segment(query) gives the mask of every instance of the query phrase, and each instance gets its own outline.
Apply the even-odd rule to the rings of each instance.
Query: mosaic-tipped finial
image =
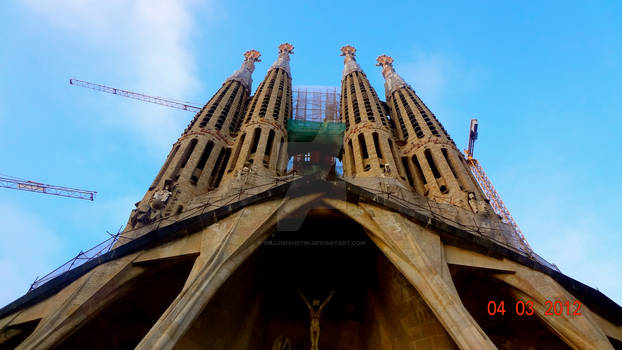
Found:
[[[345,56],[344,62],[344,66],[343,77],[344,77],[353,72],[358,71],[362,72],[362,70],[356,61],[355,56],[356,50],[357,49],[350,45],[346,45],[341,48],[341,56]]]
[[[260,62],[261,62],[261,58],[260,60],[261,55],[259,51],[252,49],[254,50],[252,50],[247,51],[244,53],[245,61]]]
[[[227,80],[234,80],[238,81],[243,84],[246,89],[250,90],[252,83],[252,74],[255,69],[255,62],[262,62],[259,58],[261,55],[259,51],[255,50],[247,50],[243,55],[245,59],[241,67],[230,76]]]
[[[289,55],[293,53],[294,46],[288,43],[284,43],[278,46],[279,52],[278,57],[274,64],[272,65],[271,69],[278,68],[284,69],[290,75],[290,71],[289,62],[290,58]]]
[[[382,74],[385,79],[385,88],[387,93],[391,93],[397,89],[401,87],[408,86],[401,76],[398,75],[393,67],[394,58],[384,54],[376,58],[377,63],[376,65],[382,67]]]
[[[353,56],[351,57],[355,56],[356,48],[350,45],[346,45],[342,47],[341,48],[341,55],[339,56],[347,56],[345,57]]]
[[[294,51],[293,53],[294,46],[288,43],[284,43],[278,46],[279,50],[279,53],[294,54]]]

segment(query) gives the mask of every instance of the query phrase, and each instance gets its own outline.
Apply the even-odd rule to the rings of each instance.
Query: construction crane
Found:
[[[47,194],[67,197],[88,200],[93,201],[97,192],[72,188],[50,185],[32,181],[24,180],[12,177],[6,177],[0,176],[0,187]]]
[[[473,158],[474,144],[478,137],[478,119],[472,119],[470,123],[469,134],[468,149],[464,150],[467,162],[472,173],[483,191],[494,211],[500,216],[502,221],[512,226],[514,230],[517,234],[521,244],[527,253],[531,256],[532,250],[521,230],[507,208],[477,159]]]
[[[202,109],[187,103],[170,99],[148,95],[115,88],[71,78],[69,81],[70,85],[78,86],[87,88],[108,93],[130,98],[161,105],[184,110],[196,113]]]

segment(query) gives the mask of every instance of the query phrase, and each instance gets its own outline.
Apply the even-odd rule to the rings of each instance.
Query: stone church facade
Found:
[[[464,157],[438,119],[393,67],[393,58],[382,54],[376,61],[385,80],[385,97],[382,101],[356,59],[356,49],[348,45],[341,48],[344,63],[338,112],[343,133],[332,143],[321,135],[331,122],[317,123],[317,140],[301,143],[295,118],[290,60],[294,47],[287,43],[278,46],[278,57],[252,94],[252,74],[261,56],[257,50],[246,51],[241,68],[234,72],[196,115],[173,146],[160,171],[130,215],[125,229],[112,250],[60,275],[0,309],[0,349],[254,349],[259,350],[446,349],[622,349],[622,308],[598,291],[571,278],[532,251],[514,228],[498,216],[470,171]],[[295,154],[323,153],[329,161],[317,164],[312,171],[292,170],[288,163]],[[343,173],[337,173],[334,158],[343,164]]]

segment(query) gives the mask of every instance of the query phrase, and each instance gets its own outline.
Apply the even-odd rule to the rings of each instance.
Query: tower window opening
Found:
[[[247,113],[245,122],[248,123],[250,120],[255,110],[256,106],[263,91],[265,86],[265,79],[259,86],[255,94],[252,98],[252,101],[251,106]]]
[[[399,166],[398,157],[393,143],[389,138],[388,141],[389,147],[393,158],[397,173],[402,176],[402,172],[400,167]]]
[[[280,169],[278,168],[282,166],[281,163],[281,158],[283,158],[285,150],[284,147],[285,144],[284,137],[281,137],[281,139],[279,145],[279,149],[277,153],[276,161],[277,173],[280,173],[286,169]]]
[[[376,152],[377,157],[380,159],[384,158],[383,157],[382,152],[380,146],[378,133],[374,132],[373,134],[372,132],[372,137]]]
[[[236,105],[236,109],[233,115],[232,121],[229,125],[229,132],[233,134],[238,132],[242,121],[243,121],[243,117],[242,113],[245,109],[248,102],[248,98],[243,91],[240,95],[238,103]]]
[[[359,75],[357,71],[355,73],[359,81],[359,87],[362,95],[365,108],[368,120],[370,121],[374,121],[375,119],[373,115],[373,114],[368,94],[363,81]]]
[[[273,119],[278,120],[280,110],[281,102],[283,94],[283,90],[284,80],[280,79],[277,95],[273,112]]]
[[[408,164],[408,159],[407,157],[403,157],[401,158],[403,167],[404,167],[407,179],[410,185],[414,187],[414,182]]]
[[[441,151],[443,155],[445,160],[448,165],[453,176],[455,178],[459,185],[461,189],[463,189],[463,185],[460,180],[460,179],[457,175],[457,173],[452,163],[449,158],[447,149],[446,148],[442,148]]]
[[[277,69],[275,70],[274,70],[270,73],[272,77],[271,78],[268,86],[265,92],[264,96],[259,113],[259,117],[264,117],[266,113],[267,109],[272,93],[273,88],[278,74],[279,74],[279,70]]]
[[[191,178],[191,182],[195,184],[197,183],[201,175],[207,161],[208,160],[214,145],[213,141],[210,140],[206,145],[203,151]]]
[[[217,96],[213,101],[211,100],[207,103],[211,106],[203,118],[199,126],[203,129],[208,123],[220,102],[225,95],[229,90],[232,84],[228,84],[222,88],[221,89]]]
[[[264,159],[263,163],[265,167],[268,167],[269,165],[272,151],[272,147],[274,142],[275,134],[274,130],[270,130],[268,138],[264,152]]]
[[[229,148],[225,148],[223,147],[220,152],[216,162],[214,166],[210,175],[209,188],[213,189],[219,185],[221,180],[224,173],[225,167],[230,155],[231,151]]]
[[[414,114],[404,95],[403,95],[401,90],[397,91],[400,101],[401,102],[413,128],[418,138],[423,138],[424,134],[420,127],[415,115]],[[412,101],[416,103],[414,100]]]
[[[188,146],[185,151],[182,158],[181,157],[180,162],[178,168],[183,168],[186,166],[187,162],[189,159],[195,148],[197,143],[197,139],[193,139]]]
[[[442,184],[439,188],[441,192],[441,193],[446,194],[450,191],[448,189],[447,186],[443,185]]]
[[[355,173],[356,167],[354,155],[354,151],[353,147],[352,140],[349,140],[348,144],[349,162],[349,174],[352,175]]]
[[[407,92],[423,118],[427,125],[433,135],[438,137],[440,136],[434,125],[428,116],[426,112],[419,103],[418,100],[414,94],[409,90],[407,90]]]
[[[220,114],[215,126],[217,130],[221,130],[224,123],[227,118],[230,109],[236,96],[240,86],[240,82],[234,82],[236,85],[234,89],[230,95],[223,109]]]
[[[342,114],[343,122],[344,120],[346,126],[346,130],[349,130],[350,124],[349,115],[348,92],[345,82],[342,86],[342,99],[340,103],[341,103]]]
[[[245,133],[240,136],[240,139],[236,146],[235,152],[229,167],[228,173],[234,170],[236,164],[242,147],[245,139]]]
[[[253,154],[256,152],[258,145],[261,132],[261,130],[259,127],[254,130],[253,137],[251,141],[251,146],[249,154]]]
[[[419,161],[417,155],[413,155],[412,160],[414,165],[417,172],[417,175],[421,178],[423,183],[427,185],[427,181]]]
[[[180,205],[177,207],[176,214],[181,214],[183,210],[183,206],[181,205]]]
[[[424,152],[424,154],[429,165],[435,178],[441,178],[440,172],[438,170],[435,163],[432,155],[430,149],[426,149]]]
[[[360,123],[361,121],[359,109],[358,102],[356,94],[354,78],[352,75],[350,78],[351,81],[350,86],[350,88],[351,104],[353,108],[355,123]]]
[[[362,133],[361,132],[358,136],[358,138],[360,149],[361,154],[363,158],[364,159],[368,159],[369,157],[365,140],[364,134]]]

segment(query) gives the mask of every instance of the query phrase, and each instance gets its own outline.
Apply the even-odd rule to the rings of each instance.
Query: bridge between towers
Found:
[[[306,174],[332,167],[335,163],[335,158],[339,158],[342,149],[345,124],[340,122],[339,111],[339,94],[335,87],[299,86],[294,88],[293,95],[293,119],[288,121],[288,151],[293,157],[293,169],[299,173]]]

